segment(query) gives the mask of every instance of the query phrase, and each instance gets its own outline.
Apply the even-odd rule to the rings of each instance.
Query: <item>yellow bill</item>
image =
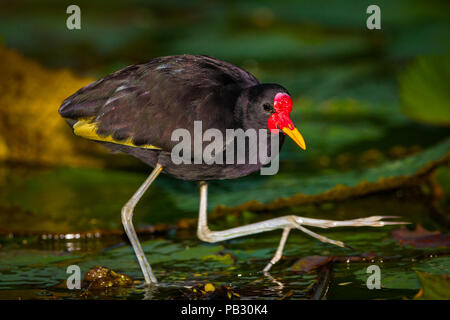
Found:
[[[292,139],[304,150],[306,150],[306,145],[303,137],[297,129],[297,128],[294,127],[292,130],[287,127],[282,128],[282,130],[285,133]]]

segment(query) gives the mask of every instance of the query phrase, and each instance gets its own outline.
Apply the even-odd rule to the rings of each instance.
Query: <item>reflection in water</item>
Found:
[[[40,239],[35,243],[31,243],[29,247],[38,248],[42,250],[76,252],[97,252],[103,250],[107,250],[112,247],[116,247],[122,245],[123,243],[121,238],[111,236],[101,237],[99,232],[97,236],[93,233],[89,235],[91,236],[76,234],[59,234],[55,235],[51,234],[47,234],[41,235]]]
[[[144,293],[143,300],[154,300],[157,295],[158,291],[158,290],[157,286],[153,285],[149,286],[145,286],[143,290],[144,290]]]
[[[72,252],[76,251],[80,251],[81,250],[81,246],[80,243],[74,242],[66,242],[67,251]]]
[[[266,271],[267,272],[263,272],[264,276],[276,285],[277,286],[271,287],[268,289],[271,290],[275,292],[280,292],[278,293],[282,294],[282,290],[283,290],[285,286],[284,285],[282,282],[274,278],[270,273]]]

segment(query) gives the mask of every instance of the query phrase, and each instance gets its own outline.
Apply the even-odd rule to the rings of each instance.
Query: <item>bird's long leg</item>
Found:
[[[271,262],[264,270],[268,269],[281,258],[282,252],[289,233],[290,229],[298,229],[323,242],[330,243],[341,247],[345,246],[343,242],[330,239],[308,230],[303,226],[309,226],[322,228],[341,227],[347,226],[352,227],[362,226],[379,227],[389,225],[407,224],[409,222],[403,222],[383,221],[383,219],[394,218],[398,218],[393,216],[375,216],[364,218],[338,221],[330,220],[306,218],[292,215],[275,218],[247,225],[220,231],[211,231],[207,224],[207,183],[203,181],[200,185],[200,197],[199,216],[197,232],[199,239],[211,243],[264,232],[279,229],[284,229],[283,234],[276,253]]]
[[[263,272],[268,272],[274,264],[275,264],[281,259],[284,248],[286,242],[291,229],[289,228],[284,228],[283,231],[282,236],[280,240],[279,245],[274,256],[271,260],[266,266],[263,270]]]
[[[157,280],[152,271],[152,269],[146,258],[143,250],[140,244],[135,230],[132,222],[133,212],[136,205],[151,184],[157,177],[159,175],[163,168],[160,164],[157,164],[154,169],[146,180],[131,198],[124,206],[121,211],[122,221],[125,231],[131,243],[141,268],[144,275],[145,281],[147,284],[152,283],[157,283]]]

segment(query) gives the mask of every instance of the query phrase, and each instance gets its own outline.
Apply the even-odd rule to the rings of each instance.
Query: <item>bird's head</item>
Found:
[[[293,123],[290,117],[293,105],[291,97],[285,88],[275,84],[261,84],[245,89],[238,102],[244,105],[244,122],[251,123],[250,127],[255,127],[255,123],[260,128],[268,128],[272,134],[278,134],[278,129],[282,131],[292,139],[304,150],[307,148],[303,137]]]

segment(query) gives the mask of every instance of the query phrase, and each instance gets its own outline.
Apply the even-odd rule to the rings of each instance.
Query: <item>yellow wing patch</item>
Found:
[[[97,134],[98,124],[91,120],[94,118],[88,118],[84,119],[81,119],[76,122],[73,127],[74,133],[76,135],[88,139],[97,141],[101,141],[124,145],[139,148],[152,149],[157,150],[161,150],[161,148],[150,144],[142,145],[138,146],[133,143],[131,137],[125,140],[120,141],[113,138],[112,135],[106,136],[101,136]]]

